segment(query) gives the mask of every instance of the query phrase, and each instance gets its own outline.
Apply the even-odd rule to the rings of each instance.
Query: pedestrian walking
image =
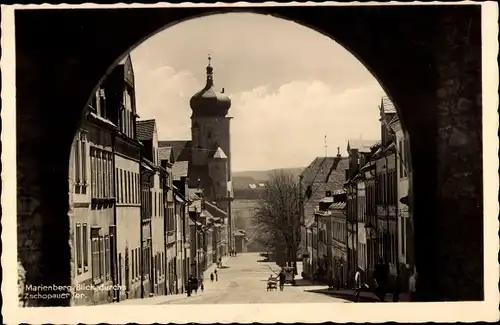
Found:
[[[196,295],[198,291],[198,280],[197,278],[193,278],[193,288],[195,292]]]
[[[214,271],[215,275],[215,279],[217,283],[218,280],[218,274],[217,270]]]
[[[382,258],[379,258],[378,263],[375,267],[374,276],[375,279],[377,283],[377,287],[375,291],[377,291],[375,293],[381,302],[385,302],[385,298],[387,291],[387,285],[388,275],[389,271],[386,262],[385,264]]]
[[[393,294],[393,302],[399,302],[399,297],[401,290],[402,285],[401,284],[401,280],[399,272],[398,272],[395,279]]]
[[[204,292],[204,284],[202,280],[201,280],[200,284],[200,288],[202,293]]]
[[[283,270],[283,268],[280,272],[279,277],[279,283],[280,291],[283,291],[286,278],[286,276]]]
[[[361,276],[360,272],[358,270],[355,275],[354,283],[355,285],[355,302],[359,302],[360,294],[362,289]]]
[[[212,273],[211,272],[210,277],[211,282],[215,281],[214,280],[214,274]]]
[[[414,268],[413,273],[410,277],[409,282],[410,300],[411,301],[417,301],[416,287],[416,283],[418,279],[418,274],[415,267]]]
[[[186,286],[187,288],[187,296],[189,297],[191,296],[192,288],[192,275],[189,275]]]

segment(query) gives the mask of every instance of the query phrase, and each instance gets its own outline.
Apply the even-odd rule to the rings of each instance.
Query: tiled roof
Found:
[[[211,213],[214,217],[219,218],[225,218],[227,217],[227,213],[223,210],[219,208],[213,204],[206,201],[205,202],[205,209]]]
[[[343,184],[345,180],[345,171],[348,167],[349,162],[347,157],[317,157],[303,172],[303,187],[305,191],[310,185],[312,194],[308,200],[307,196],[304,201],[304,215],[306,220],[313,218],[317,202],[325,197],[326,191],[330,191],[332,192],[343,189]]]
[[[396,113],[396,109],[392,101],[387,96],[383,96],[385,97],[382,97],[382,106],[384,110],[384,112],[388,114],[391,113]]]
[[[172,147],[159,147],[158,150],[158,159],[161,161],[167,160],[167,161],[171,162],[170,160],[172,152]]]
[[[189,161],[191,157],[191,141],[189,140],[174,140],[170,141],[159,141],[158,144],[159,147],[171,147],[173,152],[174,160],[175,161]]]
[[[143,141],[152,140],[153,138],[155,127],[155,122],[156,121],[154,119],[138,121],[137,120],[136,125],[137,139],[141,141]]]
[[[337,202],[333,203],[333,204],[329,206],[328,210],[341,210],[345,209],[346,206],[346,202]]]
[[[213,158],[223,159],[227,159],[228,158],[222,149],[223,148],[218,147],[213,156]]]
[[[181,180],[182,177],[187,177],[188,175],[188,162],[186,161],[176,161],[173,166],[172,169],[172,173],[174,180]]]

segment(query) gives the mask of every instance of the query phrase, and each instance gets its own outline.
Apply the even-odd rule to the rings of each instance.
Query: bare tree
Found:
[[[285,254],[286,262],[296,262],[297,258],[297,250],[300,240],[300,233],[299,229],[300,219],[300,191],[298,179],[293,175],[282,171],[272,173],[261,198],[253,216],[252,223],[257,233],[264,238],[272,238],[274,247],[283,248]]]

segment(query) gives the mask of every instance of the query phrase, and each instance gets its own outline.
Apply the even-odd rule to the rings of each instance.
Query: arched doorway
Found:
[[[483,269],[482,246],[483,242],[481,84],[481,8],[475,5],[460,6],[278,7],[242,8],[236,10],[279,16],[310,27],[336,40],[360,60],[377,78],[394,102],[411,142],[412,185],[416,259],[420,276],[418,289],[422,300],[479,300],[483,298]],[[26,283],[70,285],[70,255],[67,195],[68,159],[72,139],[78,126],[83,109],[99,83],[127,52],[161,29],[184,20],[218,12],[237,11],[233,8],[186,8],[182,9],[157,8],[129,10],[23,10],[16,13],[18,201],[32,200],[28,207],[20,206],[18,214],[18,249],[21,261],[27,272]],[[30,303],[66,305],[68,300],[31,301]]]

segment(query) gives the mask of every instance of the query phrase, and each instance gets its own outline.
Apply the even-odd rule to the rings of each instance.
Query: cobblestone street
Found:
[[[225,268],[218,269],[219,277],[219,281],[210,282],[209,273],[205,279],[205,291],[185,298],[166,302],[161,304],[232,304],[255,303],[323,303],[346,302],[346,300],[330,297],[323,294],[306,292],[305,290],[312,290],[322,288],[325,286],[296,286],[286,285],[283,292],[278,291],[266,292],[266,280],[272,273],[271,268],[275,271],[279,271],[279,267],[274,263],[268,262],[258,262],[263,258],[257,253],[245,253],[229,259],[226,263]]]

